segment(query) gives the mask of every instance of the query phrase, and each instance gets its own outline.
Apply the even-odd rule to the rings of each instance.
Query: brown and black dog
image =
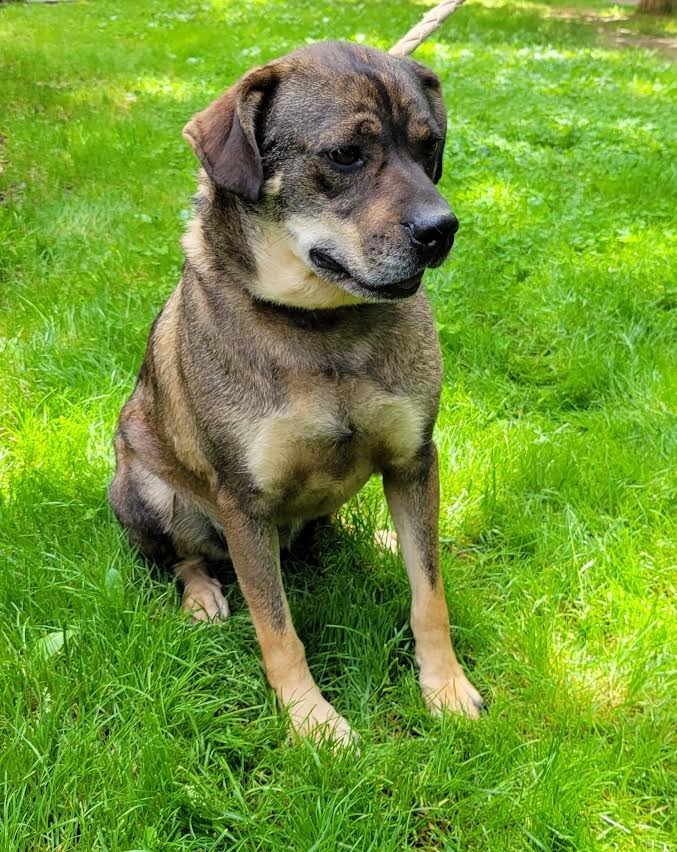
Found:
[[[412,588],[411,622],[423,696],[433,711],[451,710],[477,717],[483,700],[462,671],[452,650],[447,609],[438,563],[438,465],[432,436],[441,388],[441,359],[430,306],[420,283],[425,268],[440,265],[450,250],[459,223],[434,185],[441,175],[446,115],[437,76],[417,62],[353,44],[325,43],[305,48],[250,72],[187,125],[184,134],[202,163],[194,217],[184,240],[186,260],[181,281],[153,325],[136,388],[121,413],[115,444],[118,469],[110,489],[110,503],[132,542],[146,558],[172,565],[184,586],[184,606],[199,619],[223,619],[229,614],[220,584],[208,572],[215,561],[231,560],[259,638],[267,676],[298,733],[352,739],[351,727],[322,696],[308,668],[303,645],[294,630],[280,575],[280,547],[307,521],[335,512],[375,473],[380,473]]]

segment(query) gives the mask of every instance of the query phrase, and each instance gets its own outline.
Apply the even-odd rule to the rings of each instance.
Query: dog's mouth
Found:
[[[343,276],[350,277],[346,269],[336,261],[327,253],[315,248],[310,250],[309,256],[312,262],[318,267],[323,270],[333,272]]]
[[[372,285],[358,278],[326,252],[313,247],[309,253],[310,260],[316,267],[326,273],[330,273],[331,279],[337,283],[348,282],[359,289],[379,298],[392,300],[406,298],[415,294],[421,285],[423,270],[410,277],[380,285]]]

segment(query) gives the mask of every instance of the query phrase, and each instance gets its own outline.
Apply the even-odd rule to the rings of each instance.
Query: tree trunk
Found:
[[[676,0],[640,0],[637,9],[638,13],[659,14],[667,15],[674,14],[676,5],[677,5]]]

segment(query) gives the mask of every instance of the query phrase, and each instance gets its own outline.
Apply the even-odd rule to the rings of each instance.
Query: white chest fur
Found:
[[[297,388],[282,407],[259,420],[248,443],[246,452],[248,467],[258,489],[274,504],[285,501],[285,514],[308,517],[334,511],[359,490],[373,472],[383,465],[404,465],[414,456],[422,441],[425,416],[412,398],[388,392],[374,383],[356,379],[324,379]]]

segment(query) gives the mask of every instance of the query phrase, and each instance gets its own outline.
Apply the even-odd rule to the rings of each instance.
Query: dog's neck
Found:
[[[187,261],[202,278],[223,282],[224,278],[240,281],[255,274],[255,262],[243,224],[244,216],[235,197],[216,188],[204,171],[200,170],[198,188],[194,198],[195,211],[187,226],[182,242]]]

